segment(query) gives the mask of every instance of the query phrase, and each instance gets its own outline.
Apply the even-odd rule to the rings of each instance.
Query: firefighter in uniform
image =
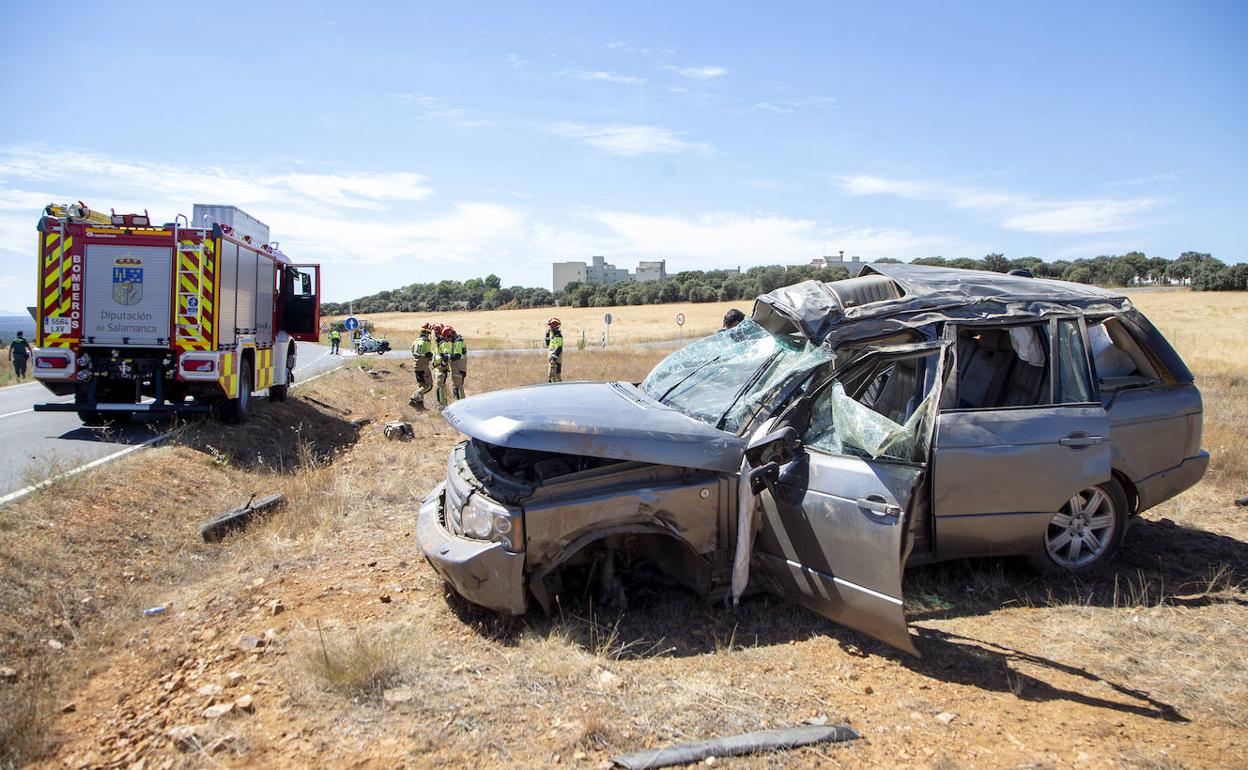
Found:
[[[433,328],[435,342],[434,346],[433,365],[436,370],[436,379],[435,398],[439,406],[445,406],[449,403],[450,397],[447,380],[449,375],[451,342],[447,337],[448,328],[441,324],[435,324]]]
[[[411,350],[414,360],[414,367],[417,389],[409,399],[409,404],[419,411],[425,411],[424,397],[433,387],[433,375],[431,369],[431,363],[434,356],[435,345],[431,338],[432,326],[427,322],[421,328],[418,339],[414,341]]]
[[[467,373],[467,358],[468,352],[465,339],[453,329],[447,329],[447,336],[450,341],[449,361],[450,365],[453,397],[457,400],[465,398],[465,391],[464,387]]]
[[[546,339],[548,354],[548,383],[561,382],[562,358],[564,343],[561,327],[561,321],[557,318],[551,318],[548,322],[548,328],[546,332]]]

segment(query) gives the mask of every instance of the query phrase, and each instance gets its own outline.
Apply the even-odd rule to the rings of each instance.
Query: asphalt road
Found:
[[[163,434],[166,424],[159,415],[136,414],[130,423],[121,429],[83,428],[75,412],[32,412],[35,403],[72,402],[73,398],[57,397],[40,384],[32,382],[0,389],[0,498],[49,478],[144,443]],[[341,365],[343,358],[328,355],[329,348],[315,344],[299,342],[297,355],[296,382],[302,381]]]

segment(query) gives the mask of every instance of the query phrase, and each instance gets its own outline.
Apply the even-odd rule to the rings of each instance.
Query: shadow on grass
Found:
[[[653,582],[636,582],[629,586],[627,611],[597,611],[590,596],[563,596],[550,617],[536,611],[520,619],[498,616],[448,592],[448,605],[465,624],[498,643],[513,645],[524,635],[561,636],[594,654],[612,658],[680,657],[708,654],[746,647],[779,645],[818,637],[834,637],[850,655],[887,657],[926,677],[1014,695],[1021,700],[1069,702],[1166,721],[1189,721],[1175,708],[1144,691],[1110,680],[1078,666],[996,644],[930,628],[918,628],[919,660],[768,594],[748,597],[735,611],[707,604],[688,591]],[[1246,603],[1231,590],[1248,578],[1248,544],[1230,537],[1163,521],[1140,520],[1131,530],[1113,567],[1095,578],[1042,578],[1020,558],[965,560],[907,570],[906,596],[913,608],[910,619],[987,615],[1001,607],[1074,605],[1106,607],[1170,605],[1197,606],[1219,602]],[[1063,688],[1015,669],[1020,663],[1106,686],[1123,698],[1100,697]]]
[[[1048,577],[1037,574],[1023,558],[1011,557],[962,560],[908,569],[905,584],[908,614],[912,620],[982,615],[1006,606],[1053,606],[1072,605],[1102,607],[1148,606],[1203,606],[1216,603],[1247,603],[1230,590],[1248,583],[1248,543],[1212,532],[1183,526],[1168,519],[1155,520],[1138,519],[1127,534],[1115,560],[1099,573],[1084,576]]]
[[[187,423],[175,432],[170,441],[210,455],[215,461],[249,471],[266,471],[276,473],[292,473],[311,464],[319,464],[329,461],[335,455],[358,441],[360,428],[343,415],[293,395],[287,402],[255,401],[248,422],[236,425],[225,424],[206,418]]]

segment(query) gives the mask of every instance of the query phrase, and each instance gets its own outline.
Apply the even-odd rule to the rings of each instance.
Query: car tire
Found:
[[[1039,548],[1032,554],[1032,562],[1042,573],[1058,575],[1081,575],[1095,573],[1105,568],[1120,547],[1128,526],[1128,502],[1121,484],[1114,478],[1101,484],[1091,486],[1072,497],[1046,525]]]
[[[272,385],[268,388],[268,397],[270,401],[277,402],[283,402],[287,400],[289,389],[289,383],[293,381],[293,372],[288,368],[286,375],[286,384]]]

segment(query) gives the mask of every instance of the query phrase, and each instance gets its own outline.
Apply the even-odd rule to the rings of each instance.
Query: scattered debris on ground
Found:
[[[246,504],[230,510],[202,524],[199,529],[201,535],[205,542],[219,543],[228,534],[245,528],[252,519],[270,513],[284,503],[286,497],[281,493],[275,493],[258,498],[254,493]]]
[[[715,739],[679,744],[665,748],[637,751],[613,757],[611,761],[627,770],[649,770],[677,765],[683,765],[718,757],[737,756],[797,748],[817,744],[855,740],[860,736],[848,726],[807,726],[803,726],[746,733]]]
[[[383,434],[387,439],[392,440],[408,441],[414,438],[414,432],[411,424],[403,421],[387,421],[383,428]]]

